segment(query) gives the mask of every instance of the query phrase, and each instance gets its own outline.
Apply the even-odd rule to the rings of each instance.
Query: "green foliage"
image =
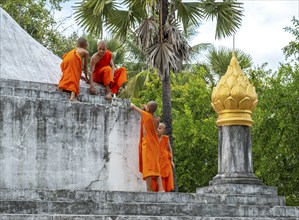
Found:
[[[298,61],[299,57],[299,20],[294,17],[293,16],[292,22],[294,27],[286,27],[285,30],[286,31],[290,33],[294,36],[295,36],[295,40],[290,42],[289,43],[288,45],[283,48],[283,51],[287,59],[288,58],[294,55],[295,59],[293,60]]]
[[[213,111],[210,105],[211,90],[210,89],[205,82],[203,76],[205,73],[201,68],[192,73],[184,72],[172,78],[172,101],[173,123],[174,149],[174,157],[176,168],[179,190],[185,192],[194,192],[197,187],[209,185],[207,184],[217,173],[217,138],[216,115]]]
[[[270,185],[277,186],[280,195],[286,196],[287,205],[299,205],[299,113],[299,90],[299,66],[291,67],[291,65],[282,65],[276,74],[268,75],[263,79],[264,83],[262,88],[258,87],[258,92],[259,103],[256,110],[253,115],[255,123],[253,127],[253,154],[255,171],[258,177],[261,178],[266,185]]]
[[[63,54],[77,47],[77,40],[79,37],[75,31],[71,36],[67,37],[57,32],[52,32],[47,36],[47,40],[44,45],[46,47],[50,50],[55,54],[61,58],[62,58]]]
[[[13,1],[9,0],[3,0],[0,4],[1,7],[10,14],[14,20],[34,38],[39,42],[43,43],[51,28],[55,23],[54,19],[50,16],[50,11],[45,8],[45,2],[40,0],[41,1],[27,0],[17,0]]]
[[[216,2],[212,0],[209,1],[202,1],[201,5],[203,9],[204,13],[204,16],[206,20],[210,19],[214,20],[215,19],[217,20],[215,36],[215,39],[219,39],[227,37],[233,35],[241,25],[243,14],[243,12],[242,3],[232,0],[220,2]]]
[[[155,100],[158,104],[159,106],[157,110],[156,114],[160,116],[162,115],[162,109],[161,90],[161,81],[157,74],[148,72],[142,72],[139,77],[140,77],[142,82],[140,86],[142,86],[142,88],[139,92],[138,96],[132,97],[132,102],[137,106],[141,106],[141,104],[145,104],[149,101],[151,100]]]

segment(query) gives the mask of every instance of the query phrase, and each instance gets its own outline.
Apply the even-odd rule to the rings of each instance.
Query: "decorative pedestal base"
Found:
[[[223,174],[218,174],[214,177],[212,181],[209,182],[210,187],[211,186],[215,185],[230,184],[243,184],[258,185],[262,185],[262,181],[255,176],[255,174],[251,173],[227,173]]]

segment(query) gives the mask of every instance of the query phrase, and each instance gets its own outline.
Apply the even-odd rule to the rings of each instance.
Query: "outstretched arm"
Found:
[[[113,57],[110,62],[110,65],[112,69],[112,75],[114,78],[115,66],[113,61]]]
[[[138,106],[137,108],[132,102],[130,107],[133,111],[134,110],[141,115],[142,113],[142,108],[141,110]]]
[[[172,148],[170,144],[170,142],[168,142],[168,145],[169,151],[171,155],[171,161],[172,167],[175,167],[173,160],[173,155]]]
[[[84,58],[84,68],[83,66],[85,77],[85,82],[88,83],[89,83],[88,74],[88,67],[87,63],[88,61],[89,55],[88,51],[85,51]]]
[[[94,72],[95,68],[96,61],[95,60],[95,56],[92,56],[90,62],[90,79],[89,77],[90,83],[90,93],[91,95],[95,95],[96,93],[94,86],[93,77]]]

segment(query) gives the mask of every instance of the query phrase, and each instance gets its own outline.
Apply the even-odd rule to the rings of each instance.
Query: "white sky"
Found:
[[[238,31],[235,36],[235,47],[251,55],[253,59],[254,65],[260,65],[265,62],[269,63],[267,67],[276,70],[279,65],[279,62],[283,63],[285,60],[281,49],[289,43],[290,41],[296,38],[289,33],[284,31],[283,27],[292,26],[291,18],[296,17],[298,20],[299,14],[299,0],[239,0],[243,3],[244,15],[241,28]],[[218,41],[215,40],[215,22],[209,22],[204,24],[199,28],[200,33],[197,39],[195,39],[193,43],[212,43],[216,46],[223,46],[233,48],[233,37],[228,38]]]
[[[299,14],[299,0],[238,0],[243,3],[244,15],[241,28],[240,28],[235,36],[235,48],[238,48],[251,55],[255,66],[267,62],[269,68],[276,70],[279,65],[279,62],[283,63],[285,60],[281,49],[289,43],[290,41],[296,38],[282,29],[288,26],[292,26],[291,20],[295,16],[298,20]],[[201,43],[212,43],[216,46],[223,46],[233,48],[233,37],[228,38],[221,40],[215,40],[215,22],[204,22],[202,26],[199,27],[199,34],[190,45]],[[72,15],[73,11],[71,7],[78,0],[71,0],[65,4],[62,11],[56,14],[56,18],[60,18]],[[68,20],[68,25],[63,26],[65,28],[70,25],[70,27],[65,32],[66,34],[80,30],[76,24],[73,17]]]

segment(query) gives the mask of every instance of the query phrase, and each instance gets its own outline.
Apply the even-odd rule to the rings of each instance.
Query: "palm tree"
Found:
[[[171,146],[173,146],[172,133],[171,94],[170,81],[170,70],[181,70],[183,60],[187,59],[191,49],[179,28],[181,24],[185,34],[190,26],[199,26],[201,21],[211,19],[216,19],[216,25],[215,38],[220,38],[229,36],[235,33],[241,24],[242,12],[243,9],[240,3],[233,0],[225,0],[222,2],[216,2],[213,0],[186,2],[179,0],[124,0],[120,1],[114,0],[107,1],[101,0],[82,0],[82,2],[76,6],[76,19],[83,28],[90,32],[102,36],[104,27],[116,37],[124,40],[129,33],[136,33],[137,40],[138,44],[145,55],[148,63],[153,67],[157,68],[162,81],[162,93],[163,113],[162,118],[167,127],[166,132],[170,138]]]

